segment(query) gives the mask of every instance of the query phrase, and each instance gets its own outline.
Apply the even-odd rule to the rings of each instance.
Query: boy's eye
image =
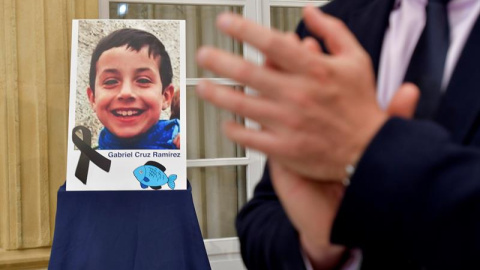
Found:
[[[147,78],[139,78],[138,80],[137,78],[137,83],[142,84],[149,84],[153,82],[149,79]]]
[[[107,86],[112,86],[118,84],[118,80],[114,79],[109,79],[105,80],[103,84]]]

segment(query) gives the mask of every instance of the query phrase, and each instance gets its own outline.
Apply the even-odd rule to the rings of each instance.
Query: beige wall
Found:
[[[65,176],[69,83],[71,20],[78,18],[98,18],[98,0],[1,0],[0,5],[0,269],[15,269],[14,262],[22,260],[22,256],[31,257],[35,254],[43,254],[43,261],[48,254],[53,235],[57,189],[64,182]]]

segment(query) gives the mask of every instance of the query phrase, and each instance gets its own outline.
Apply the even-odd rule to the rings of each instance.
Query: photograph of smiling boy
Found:
[[[173,143],[179,135],[179,119],[167,120],[158,120],[162,110],[169,108],[174,92],[171,82],[172,76],[172,70],[169,56],[163,44],[154,36],[147,32],[135,29],[120,29],[108,35],[99,42],[92,56],[90,71],[90,85],[87,89],[89,101],[99,120],[105,127],[99,135],[99,149],[174,149],[178,147]]]
[[[158,32],[154,34],[143,24],[139,27],[148,31],[136,29],[132,22],[103,25],[103,21],[91,22],[86,21],[82,27],[91,31],[80,31],[79,42],[79,79],[77,83],[77,100],[76,122],[87,127],[92,130],[92,146],[99,149],[178,149],[180,145],[180,120],[171,118],[171,102],[178,87],[172,80],[179,79],[174,69],[178,70],[178,55],[175,51],[179,45],[174,43],[179,39],[163,35],[168,44],[170,49],[160,41]],[[82,81],[80,70],[86,70],[85,58],[82,65],[81,57],[89,56],[88,69]],[[174,28],[162,27],[163,33],[176,33]],[[173,51],[175,56],[170,62],[169,50]],[[90,45],[95,39],[94,48]],[[90,53],[85,54],[89,49]]]

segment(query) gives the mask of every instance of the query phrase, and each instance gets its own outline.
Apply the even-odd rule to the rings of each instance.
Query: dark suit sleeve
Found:
[[[428,122],[391,119],[382,128],[367,148],[347,189],[334,224],[332,235],[333,242],[353,247],[359,247],[366,252],[374,250],[387,249],[401,257],[410,260],[429,269],[473,269],[467,267],[478,264],[476,260],[480,247],[480,153],[477,148],[462,146],[452,142],[447,131],[434,123]]]
[[[241,245],[241,251],[244,263],[248,269],[253,270],[258,269],[264,270],[273,269],[278,270],[285,269],[305,269],[298,239],[298,234],[288,219],[272,187],[268,166],[266,166],[263,177],[255,190],[253,198],[244,206],[237,217],[236,226]]]

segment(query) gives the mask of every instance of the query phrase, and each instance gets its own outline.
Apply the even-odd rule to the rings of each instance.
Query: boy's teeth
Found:
[[[137,115],[139,112],[135,110],[125,110],[119,111],[121,110],[117,111],[116,110],[116,114],[117,114],[124,117],[128,116]]]

